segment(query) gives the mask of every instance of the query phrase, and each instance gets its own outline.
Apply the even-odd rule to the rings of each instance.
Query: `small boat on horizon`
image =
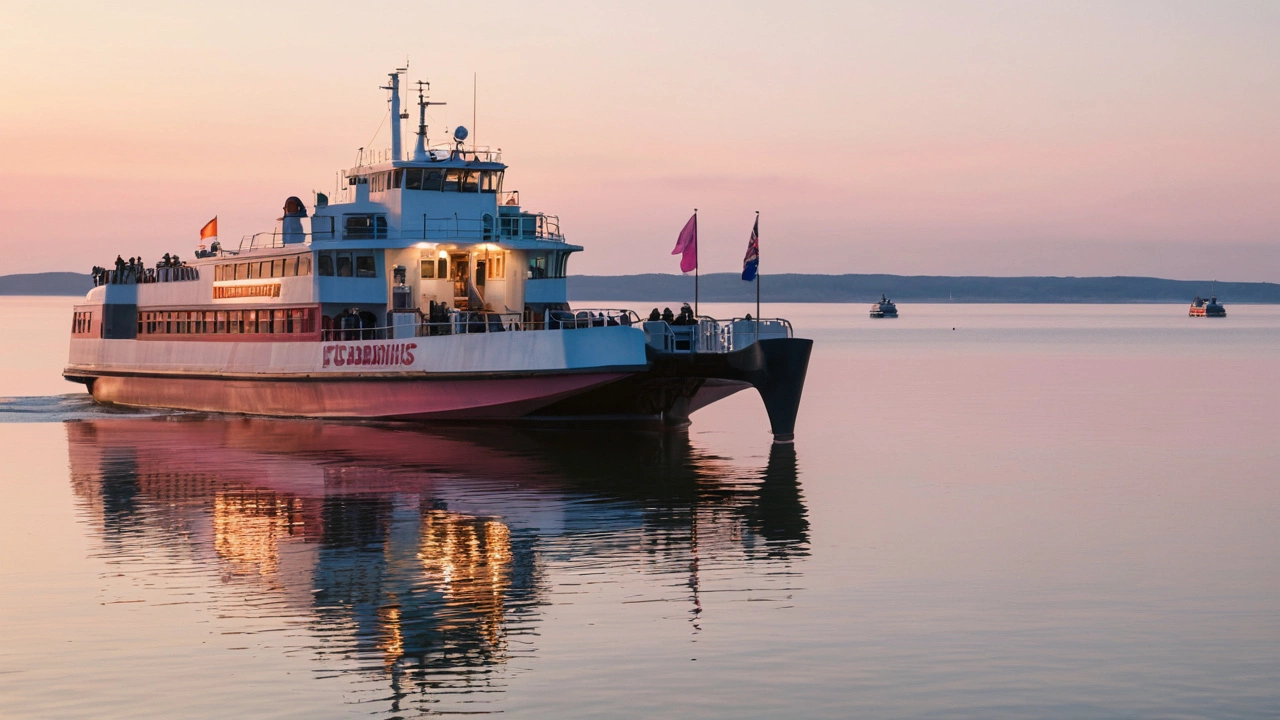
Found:
[[[1207,300],[1200,297],[1196,296],[1189,309],[1189,317],[1226,317],[1226,312],[1225,307],[1218,302],[1216,295]]]
[[[883,294],[880,301],[871,305],[870,314],[870,318],[898,318],[897,306]]]

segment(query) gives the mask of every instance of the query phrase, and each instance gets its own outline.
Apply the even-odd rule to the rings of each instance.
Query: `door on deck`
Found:
[[[454,288],[454,308],[461,310],[469,309],[468,304],[467,282],[470,275],[469,258],[468,254],[452,254],[451,259],[451,277]]]

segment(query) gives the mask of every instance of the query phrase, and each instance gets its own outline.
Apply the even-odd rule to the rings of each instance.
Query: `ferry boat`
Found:
[[[75,309],[65,379],[83,384],[99,403],[271,416],[440,421],[543,419],[635,419],[667,425],[687,425],[691,412],[746,388],[755,387],[763,400],[776,442],[791,440],[813,341],[796,337],[787,319],[685,317],[671,321],[618,308],[574,308],[567,302],[567,260],[584,248],[566,242],[557,217],[524,209],[518,192],[504,189],[506,170],[500,151],[466,146],[467,129],[456,127],[449,142],[433,147],[427,135],[428,84],[418,83],[418,128],[412,153],[401,151],[401,75],[401,69],[389,75],[390,149],[361,153],[357,165],[339,172],[333,197],[316,192],[310,213],[300,199],[291,196],[276,230],[244,237],[234,251],[215,242],[185,262],[168,256],[160,268],[144,268],[117,258],[113,268],[94,268],[95,286]]]
[[[880,301],[871,305],[870,314],[870,318],[894,318],[898,317],[898,312],[895,304],[883,294]]]
[[[1226,312],[1225,307],[1218,302],[1216,296],[1212,296],[1208,301],[1196,295],[1189,309],[1189,317],[1226,317]]]

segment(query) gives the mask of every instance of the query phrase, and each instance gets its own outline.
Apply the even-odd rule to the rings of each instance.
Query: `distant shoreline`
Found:
[[[1196,296],[1217,295],[1224,304],[1280,304],[1280,284],[1210,281],[1192,281],[1142,277],[1058,277],[910,276],[879,274],[784,274],[761,276],[761,301],[771,303],[871,303],[883,294],[896,301],[924,303],[996,303],[1085,304],[1189,303]],[[571,302],[607,301],[677,303],[694,300],[694,277],[666,274],[568,277],[568,295]],[[90,275],[66,272],[0,275],[0,296],[83,296],[93,286]],[[754,303],[755,284],[743,282],[736,273],[709,273],[700,278],[698,295],[701,302]]]

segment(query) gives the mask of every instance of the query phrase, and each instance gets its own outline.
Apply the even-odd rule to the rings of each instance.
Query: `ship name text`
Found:
[[[414,351],[418,344],[410,342],[376,346],[340,345],[328,345],[323,348],[323,367],[336,366],[411,366],[415,360]]]

